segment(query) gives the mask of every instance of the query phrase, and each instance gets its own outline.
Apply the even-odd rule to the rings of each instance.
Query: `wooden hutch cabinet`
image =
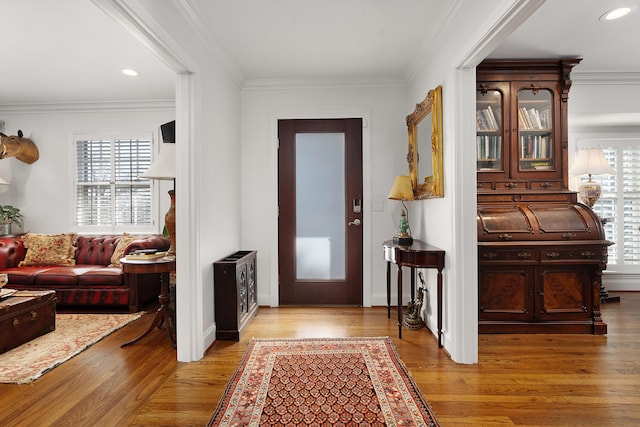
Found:
[[[600,315],[600,293],[602,270],[606,268],[608,242],[605,238],[602,222],[590,208],[577,202],[577,194],[568,189],[568,155],[567,108],[571,69],[581,61],[577,58],[554,60],[486,60],[477,67],[476,137],[477,171],[479,286],[479,333],[583,333],[606,334],[607,328]]]

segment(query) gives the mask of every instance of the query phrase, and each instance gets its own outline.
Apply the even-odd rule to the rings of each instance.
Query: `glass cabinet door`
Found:
[[[519,171],[525,172],[530,171],[549,171],[555,169],[553,129],[553,93],[550,89],[534,88],[521,88],[517,94],[518,147]]]
[[[477,161],[477,171],[482,172],[490,172],[505,171],[503,159],[505,155],[504,151],[503,128],[504,95],[501,90],[481,85],[477,91],[476,104],[476,139]]]

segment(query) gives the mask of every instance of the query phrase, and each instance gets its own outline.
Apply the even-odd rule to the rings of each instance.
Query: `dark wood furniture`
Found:
[[[384,258],[387,263],[387,313],[390,318],[391,303],[391,263],[396,264],[398,268],[397,275],[397,293],[398,337],[402,338],[403,309],[402,298],[403,293],[402,266],[410,267],[411,271],[411,298],[414,299],[415,295],[415,268],[437,268],[437,324],[438,346],[442,348],[442,271],[445,265],[445,251],[441,249],[418,240],[414,239],[412,246],[403,246],[394,244],[392,240],[388,240],[383,243]]]
[[[35,338],[55,330],[56,302],[56,292],[51,290],[35,291],[28,291],[20,290],[7,297],[0,299],[0,354],[19,346]]]
[[[479,287],[479,333],[584,333],[605,334],[608,328],[600,316],[600,293],[602,270],[606,268],[608,242],[605,238],[602,222],[590,208],[578,202],[576,193],[568,189],[568,145],[567,122],[568,95],[571,84],[570,71],[581,59],[573,58],[559,60],[485,61],[477,67],[477,172]]]
[[[256,251],[238,251],[213,263],[216,332],[216,339],[239,341],[242,331],[256,314],[258,310],[256,272]]]
[[[133,340],[121,344],[121,348],[137,342],[146,336],[157,327],[165,329],[173,347],[176,348],[175,314],[170,307],[169,274],[176,271],[176,260],[175,256],[165,256],[165,257],[153,260],[133,260],[125,258],[121,259],[122,268],[128,280],[134,283],[139,279],[139,275],[159,274],[160,278],[160,292],[159,299],[160,305],[152,322],[147,330]]]

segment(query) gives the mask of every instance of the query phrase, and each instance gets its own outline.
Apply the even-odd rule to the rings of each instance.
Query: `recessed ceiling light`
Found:
[[[620,7],[622,8],[617,8],[607,12],[602,15],[599,19],[604,22],[605,21],[609,21],[621,18],[625,16],[630,13],[632,9],[628,7]]]
[[[123,68],[122,73],[128,76],[130,76],[134,77],[139,75],[139,72],[135,71],[137,70],[129,69],[124,69]]]

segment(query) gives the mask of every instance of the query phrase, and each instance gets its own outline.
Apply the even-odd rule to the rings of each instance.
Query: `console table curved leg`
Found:
[[[398,302],[397,301],[398,318],[398,336],[400,340],[402,337],[402,327],[403,315],[402,292],[402,266],[398,264],[397,288],[397,296]]]
[[[386,292],[387,290],[387,317],[390,318],[391,306],[391,292],[390,288],[391,268],[391,263],[387,261],[386,279],[387,287]]]
[[[437,275],[437,308],[438,312],[437,317],[437,324],[438,332],[437,330],[438,338],[438,345],[440,349],[443,346],[442,341],[442,333],[443,335],[442,328],[442,293],[443,289],[442,282],[442,268],[439,268]]]

